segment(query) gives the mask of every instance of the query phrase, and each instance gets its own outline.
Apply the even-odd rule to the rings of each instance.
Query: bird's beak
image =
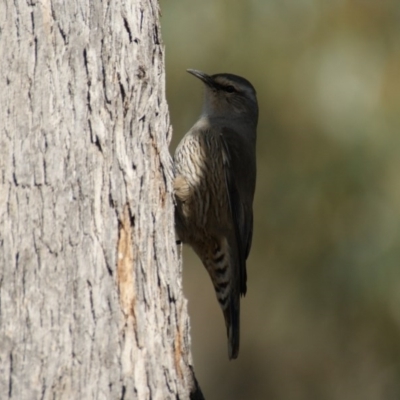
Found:
[[[213,87],[215,87],[215,82],[212,77],[198,70],[191,69],[187,69],[187,73],[188,72],[201,80],[208,86]]]

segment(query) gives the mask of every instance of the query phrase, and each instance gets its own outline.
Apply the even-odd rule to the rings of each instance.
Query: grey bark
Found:
[[[124,2],[3,0],[0,5],[0,399],[157,399],[201,397],[191,367],[189,324],[185,299],[182,294],[179,255],[175,244],[171,174],[171,161],[168,150],[171,132],[165,94],[164,51],[160,36],[158,3],[154,0],[133,0]]]

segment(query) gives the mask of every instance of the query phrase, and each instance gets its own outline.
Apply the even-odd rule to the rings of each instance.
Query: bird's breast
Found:
[[[182,212],[189,223],[202,227],[212,224],[222,223],[222,220],[226,218],[226,212],[228,204],[227,197],[225,178],[224,164],[223,160],[224,156],[222,145],[218,137],[209,133],[190,132],[183,138],[176,151],[175,156],[175,167],[177,176],[183,176],[188,186],[189,195],[182,207]]]

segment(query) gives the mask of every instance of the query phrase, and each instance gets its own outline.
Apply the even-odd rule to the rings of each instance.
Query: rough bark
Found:
[[[188,315],[181,288],[181,274],[173,227],[173,201],[171,193],[171,162],[168,151],[171,132],[165,94],[164,51],[160,36],[158,3],[154,0],[132,0],[125,2],[109,2],[72,0],[63,2],[53,0],[41,1],[4,0],[0,7],[0,399],[158,399],[199,397],[191,365]]]

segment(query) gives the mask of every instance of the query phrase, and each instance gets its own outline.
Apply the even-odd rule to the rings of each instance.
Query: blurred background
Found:
[[[203,90],[201,82],[184,71],[189,67],[209,73],[229,72],[244,76],[257,88],[260,111],[257,154],[258,175],[254,209],[255,219],[253,246],[248,262],[248,293],[242,302],[241,348],[238,360],[229,362],[224,322],[209,277],[191,249],[184,249],[184,290],[189,302],[195,372],[207,400],[226,399],[309,400],[400,400],[400,13],[400,2],[396,0],[255,0],[243,1],[221,0],[165,0],[161,2],[163,39],[166,47],[167,93],[174,133],[171,152],[200,114]]]

